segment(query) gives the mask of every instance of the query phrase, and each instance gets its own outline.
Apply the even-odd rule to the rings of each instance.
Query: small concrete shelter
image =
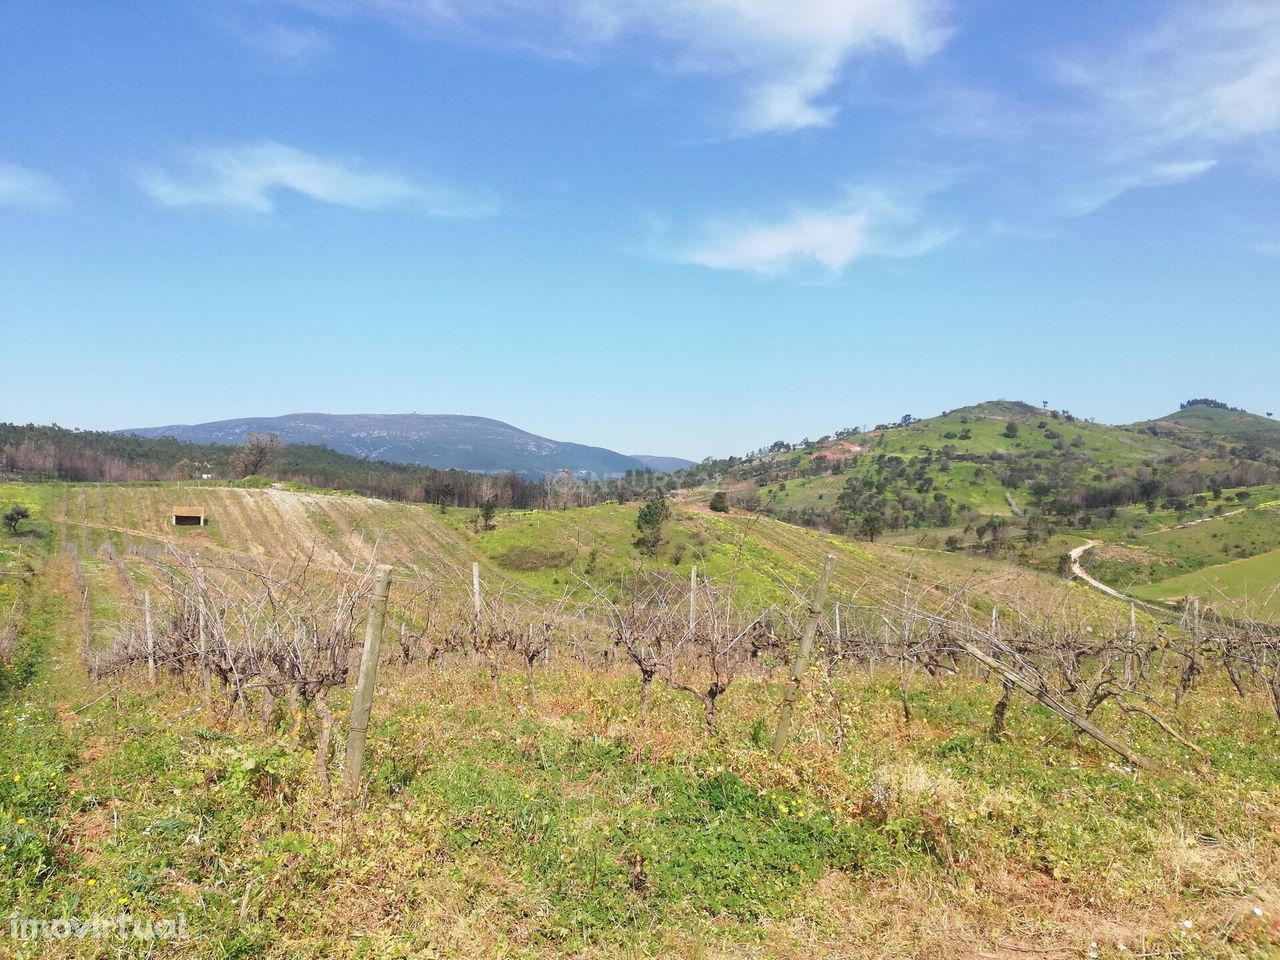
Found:
[[[207,523],[203,508],[191,506],[173,506],[172,511],[172,521],[175,526],[203,526]]]

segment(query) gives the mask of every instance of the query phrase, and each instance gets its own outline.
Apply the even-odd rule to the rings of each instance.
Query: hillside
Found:
[[[677,506],[661,550],[649,558],[634,547],[637,505],[608,504],[571,510],[518,510],[499,513],[492,531],[479,530],[476,511],[387,502],[364,497],[281,490],[162,484],[0,485],[0,503],[16,498],[32,503],[36,524],[58,530],[88,558],[106,548],[116,555],[147,554],[172,541],[217,558],[291,559],[303,555],[324,568],[368,564],[376,557],[403,570],[441,574],[464,588],[471,562],[480,561],[487,582],[504,583],[530,597],[591,599],[594,584],[606,590],[637,568],[671,571],[685,577],[695,563],[704,575],[732,583],[741,603],[749,607],[788,602],[811,581],[829,551],[838,557],[831,597],[846,602],[896,604],[908,596],[941,605],[963,592],[980,605],[1034,603],[1048,610],[1068,605],[1103,617],[1113,612],[1112,605],[1057,577],[999,562],[877,544],[857,544],[765,518],[725,517]],[[206,527],[174,528],[168,513],[175,502],[201,507],[209,520]]]
[[[1136,425],[1187,446],[1195,446],[1207,441],[1212,443],[1254,448],[1243,452],[1257,454],[1268,451],[1280,451],[1280,422],[1268,417],[1214,403],[1192,403],[1167,416]]]
[[[241,444],[250,433],[277,434],[284,443],[321,445],[342,453],[366,459],[479,472],[513,472],[536,478],[565,469],[582,478],[608,478],[656,468],[650,463],[602,448],[552,440],[529,433],[500,421],[475,416],[410,414],[342,414],[302,413],[274,417],[246,418],[189,425],[131,428],[121,432],[151,438],[169,437],[202,444]]]
[[[183,915],[191,940],[143,945],[146,955],[170,957],[584,957],[880,957],[887,941],[898,957],[1135,956],[1270,957],[1276,896],[1277,727],[1259,679],[1237,695],[1210,654],[1174,717],[1146,695],[1137,714],[1105,697],[1091,719],[1151,763],[1138,771],[1024,695],[1002,699],[997,677],[953,654],[934,657],[930,628],[910,626],[918,609],[955,617],[1001,604],[1003,630],[1034,623],[1016,657],[1037,663],[1042,683],[1077,710],[1094,681],[1036,645],[1127,637],[1129,608],[1060,579],[995,561],[832,538],[776,521],[676,507],[662,548],[651,558],[633,550],[635,507],[503,512],[486,532],[471,512],[279,490],[141,485],[5,484],[0,502],[24,502],[33,516],[18,535],[0,530],[0,556],[25,575],[0,578],[0,595],[23,614],[19,669],[0,669],[0,816],[5,824],[0,891],[38,916],[133,914],[148,922]],[[686,580],[691,564],[732,586],[734,603],[796,599],[828,551],[837,557],[821,631],[821,667],[807,672],[786,751],[770,755],[790,650],[743,652],[710,729],[696,689],[658,678],[642,707],[637,672],[607,629],[558,600],[589,576],[600,586],[638,565]],[[248,676],[227,669],[246,608],[302,650],[296,619],[237,599],[262,561],[310,559],[310,570],[366,562],[376,553],[396,568],[356,805],[335,790],[350,757],[352,678],[322,688],[338,749],[307,698],[270,698],[261,665],[241,657]],[[467,591],[471,557],[481,562],[483,588],[538,618],[477,658],[465,645],[470,615],[415,590],[436,577]],[[191,593],[164,570],[171,543],[202,551],[198,623],[220,637],[206,703],[197,656],[183,646]],[[1181,661],[1160,656],[1141,674],[1145,689],[1171,700]],[[108,654],[150,633],[153,612],[161,670]],[[173,528],[166,516],[177,498],[206,507],[209,527]],[[546,653],[527,657],[520,640],[553,622]],[[339,651],[356,659],[366,623],[353,621]],[[1181,650],[1177,628],[1158,636],[1163,649]],[[1154,642],[1156,626],[1139,613],[1136,627]],[[57,956],[99,957],[98,943]],[[288,605],[308,609],[310,593],[293,592]],[[834,603],[842,604],[844,634],[835,633]]]
[[[56,426],[0,424],[0,473],[29,479],[124,483],[142,481],[211,479],[220,482],[244,477],[244,465],[234,462],[234,447],[212,443],[193,443],[168,437],[149,438],[123,433],[75,430]],[[490,497],[508,506],[529,506],[546,498],[542,483],[510,473],[495,477],[457,470],[446,470],[362,459],[315,444],[284,444],[253,468],[259,477],[249,483],[271,480],[360,493],[399,500],[473,506]]]
[[[933,528],[966,543],[988,534],[1004,540],[1019,529],[1038,539],[1063,526],[1086,527],[1113,519],[1117,510],[1130,504],[1183,511],[1200,494],[1270,482],[1280,477],[1280,461],[1265,450],[1243,450],[1208,444],[1189,426],[1153,430],[1150,425],[1112,426],[1081,419],[1064,410],[1052,410],[1012,401],[993,401],[960,408],[924,420],[909,418],[865,432],[850,430],[798,444],[779,443],[751,457],[695,467],[680,476],[688,486],[727,490],[732,504],[799,524],[872,537]],[[1195,422],[1199,407],[1182,412],[1182,421]]]

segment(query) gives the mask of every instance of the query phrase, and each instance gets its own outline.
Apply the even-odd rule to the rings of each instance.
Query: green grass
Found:
[[[42,552],[55,533],[54,518],[60,511],[62,499],[68,488],[64,484],[0,483],[0,514],[15,505],[26,506],[30,513],[30,518],[20,522],[17,535],[11,534],[7,528],[0,527],[0,564],[22,552]]]
[[[804,477],[758,488],[757,492],[762,502],[770,505],[770,512],[780,515],[786,511],[811,509],[821,511],[836,509],[838,498],[849,478],[868,473],[867,465],[861,465],[840,474],[824,474],[812,477]],[[995,480],[991,468],[969,463],[953,463],[949,471],[935,473],[935,489],[945,493],[959,504],[966,504],[987,515],[1010,516],[1011,510],[1005,496],[1005,489]]]
[[[494,530],[479,532],[472,511],[449,511],[444,520],[465,543],[492,564],[496,575],[508,578],[526,592],[547,599],[568,596],[580,601],[592,600],[594,587],[609,592],[620,580],[640,569],[669,571],[683,579],[693,564],[720,586],[731,586],[743,609],[760,609],[774,604],[788,609],[811,589],[828,552],[837,557],[829,601],[900,603],[909,582],[926,602],[944,602],[950,592],[964,588],[973,594],[969,601],[989,612],[991,602],[1021,604],[1033,598],[1053,609],[1071,607],[1075,615],[1102,622],[1119,607],[1080,587],[1063,583],[1056,573],[1031,572],[1002,562],[927,550],[862,543],[806,530],[768,518],[717,515],[676,507],[666,529],[666,541],[654,557],[634,547],[636,506],[611,504],[569,511],[526,511],[498,514]]]
[[[679,566],[671,562],[677,555],[683,561],[691,539],[684,527],[669,523],[667,542],[654,558],[644,558],[635,547],[637,505],[608,504],[584,509],[553,511],[512,511],[499,513],[494,520],[495,530],[477,530],[477,511],[453,509],[434,516],[461,537],[467,545],[528,588],[547,596],[562,594],[585,595],[582,576],[608,583],[631,573],[639,562],[648,566]]]
[[[1270,598],[1276,567],[1271,555],[1280,549],[1280,504],[1271,498],[1278,491],[1273,487],[1253,488],[1244,511],[1180,527],[1173,525],[1177,518],[1166,516],[1163,523],[1144,533],[1114,525],[1105,529],[1088,531],[1104,543],[1086,555],[1084,563],[1094,577],[1144,599],[1160,600],[1194,595],[1230,603],[1252,598],[1251,615],[1274,616],[1278,607]],[[1238,509],[1233,496],[1227,509]]]
[[[829,869],[886,871],[926,854],[919,843],[895,843],[895,834],[849,822],[826,806],[793,790],[759,790],[723,764],[701,767],[694,756],[675,762],[634,761],[627,746],[609,739],[572,737],[527,721],[510,736],[487,738],[445,756],[409,785],[408,797],[446,812],[444,840],[450,849],[482,848],[519,875],[536,896],[552,906],[546,921],[552,938],[571,947],[606,936],[631,938],[657,913],[672,921],[723,915],[745,920],[784,914],[793,898]]]
[[[1135,430],[1091,423],[1081,420],[1054,419],[1049,413],[998,402],[963,408],[901,428],[866,435],[871,453],[919,454],[924,446],[936,451],[946,444],[954,445],[958,452],[989,454],[995,452],[1048,452],[1056,450],[1056,441],[1048,438],[1036,425],[1042,421],[1062,435],[1069,451],[1087,456],[1093,461],[1115,466],[1137,465],[1146,460],[1178,452],[1172,444]],[[1018,437],[1010,439],[1004,435],[1009,420],[1016,420],[1020,427]],[[948,433],[959,434],[967,429],[972,439],[947,438]],[[1078,437],[1080,446],[1071,446]]]
[[[1226,455],[1197,456],[1184,446],[1140,428],[1101,425],[1019,403],[995,402],[963,408],[926,420],[769,455],[732,468],[722,483],[739,495],[756,492],[766,512],[791,522],[840,530],[845,518],[837,500],[850,479],[874,484],[871,505],[895,514],[900,504],[911,522],[948,526],[948,522],[925,509],[939,492],[952,501],[952,522],[977,524],[984,516],[1017,517],[1008,500],[1011,495],[1022,509],[1041,505],[1031,488],[1033,479],[1048,485],[1047,500],[1077,495],[1082,488],[1113,486],[1140,474],[1155,472],[1162,477],[1219,473],[1231,468]],[[1161,519],[1127,511],[1115,521],[1116,534],[1135,526],[1148,530]],[[843,461],[841,473],[829,473],[831,458]],[[1014,437],[1005,433],[1012,423],[1018,428]],[[703,499],[710,496],[709,487],[699,493]]]
[[[1151,422],[1159,429],[1189,433],[1198,437],[1224,441],[1230,443],[1256,443],[1266,448],[1274,449],[1280,446],[1280,422],[1244,411],[1234,411],[1200,405],[1196,405],[1178,411],[1167,417]]]
[[[918,677],[908,693],[914,721],[901,722],[897,670],[850,669],[807,686],[797,706],[795,740],[780,762],[766,751],[782,688],[773,680],[744,675],[724,694],[715,736],[702,734],[699,704],[658,684],[648,723],[636,720],[636,679],[625,671],[584,669],[566,650],[537,672],[538,704],[526,703],[520,670],[507,663],[495,696],[486,678],[457,663],[426,670],[384,665],[370,734],[366,796],[354,810],[321,795],[313,768],[314,729],[296,745],[284,734],[197,711],[198,693],[164,679],[155,689],[129,675],[92,689],[76,666],[77,632],[67,594],[68,561],[49,543],[51,562],[30,585],[22,643],[27,665],[0,701],[0,897],[20,913],[54,918],[130,912],[148,919],[187,915],[190,943],[120,945],[119,956],[251,958],[626,957],[798,956],[829,944],[829,955],[958,957],[1015,946],[1039,953],[1082,951],[1103,929],[1132,951],[1205,958],[1266,957],[1270,935],[1251,916],[1229,930],[1219,918],[1259,902],[1272,910],[1280,851],[1274,811],[1280,802],[1279,726],[1261,695],[1242,702],[1209,676],[1189,696],[1177,720],[1209,753],[1214,769],[1194,776],[1184,750],[1148,725],[1103,706],[1094,718],[1175,773],[1137,776],[1091,742],[1074,740],[1049,712],[1017,699],[1003,743],[984,736],[997,689],[977,675]],[[1016,592],[1050,582],[1003,565],[933,552],[856,545],[773,522],[687,513],[673,521],[671,536],[715,572],[735,570],[763,585],[810,582],[815,558],[837,552],[840,590],[877,575],[880,589],[895,589],[906,572],[1008,581]],[[447,518],[456,535],[494,559],[521,550],[576,548],[573,563],[630,564],[634,506],[502,517],[495,532],[467,532],[465,515]],[[560,567],[510,572],[549,589]],[[100,956],[101,943],[66,944],[65,956]],[[403,537],[410,514],[380,521]],[[845,730],[846,749],[831,746],[836,716]],[[334,711],[345,718],[348,693],[339,690]],[[1193,934],[1175,932],[1182,917],[1195,918]],[[92,582],[115,574],[95,565]]]
[[[544,597],[570,596],[581,601],[593,598],[595,589],[609,589],[638,570],[666,570],[684,578],[695,563],[704,574],[723,584],[732,583],[736,594],[749,607],[793,603],[792,590],[807,590],[821,566],[822,541],[813,534],[801,533],[808,547],[799,558],[761,538],[746,535],[753,528],[750,522],[675,509],[664,530],[664,542],[653,556],[635,547],[637,505],[607,504],[567,511],[521,511],[498,514],[493,531],[477,531],[473,511],[450,510],[443,520],[471,547],[493,563],[496,568],[528,590]]]
[[[1218,855],[1257,847],[1259,822],[1235,813],[1280,790],[1275,723],[1256,710],[1207,692],[1190,699],[1186,718],[1218,769],[1206,780],[1135,778],[1098,749],[1061,737],[1057,720],[1038,708],[1015,702],[1008,743],[994,744],[982,736],[994,691],[978,683],[917,684],[911,694],[915,734],[897,728],[898,688],[889,678],[852,678],[844,685],[850,750],[834,755],[803,728],[792,760],[770,763],[762,746],[779,690],[744,681],[728,695],[720,737],[689,736],[698,720],[689,702],[661,690],[649,730],[628,719],[635,681],[597,675],[588,690],[574,668],[540,675],[542,711],[512,710],[520,695],[514,670],[496,703],[478,678],[389,673],[370,740],[368,799],[354,821],[344,822],[316,791],[308,750],[245,728],[209,728],[196,717],[173,723],[190,695],[137,688],[93,711],[92,726],[65,733],[52,709],[6,706],[0,716],[21,732],[0,747],[0,759],[22,775],[21,788],[0,782],[0,818],[10,825],[5,894],[22,912],[57,916],[130,911],[154,919],[186,913],[193,942],[175,955],[253,957],[470,955],[561,956],[698,955],[698,942],[731,950],[789,951],[820,930],[835,935],[848,904],[817,891],[837,876],[880,927],[864,944],[869,956],[887,930],[939,950],[938,911],[949,903],[945,930],[983,944],[1025,936],[1024,912],[1049,916],[1058,896],[1113,916],[1142,917],[1149,946],[1158,945],[1180,916],[1196,917],[1199,956],[1224,956],[1199,905],[1234,869]],[[932,891],[915,912],[885,914],[872,891]],[[1180,837],[1207,838],[1192,862],[1164,859]],[[1177,764],[1178,753],[1134,727],[1139,748]],[[94,762],[80,759],[86,736],[110,748]],[[805,696],[800,715],[818,720],[822,706]],[[1021,890],[1019,911],[1008,910],[1009,883]]]
[[[1208,567],[1149,585],[1134,587],[1133,594],[1143,599],[1168,600],[1195,596],[1227,615],[1257,617],[1270,619],[1280,615],[1280,549],[1256,556]]]

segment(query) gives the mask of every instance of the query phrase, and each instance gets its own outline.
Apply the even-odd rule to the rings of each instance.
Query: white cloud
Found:
[[[1280,131],[1280,4],[1272,0],[1194,0],[1181,5],[1109,56],[1087,55],[1059,65],[1058,77],[1085,98],[1072,130],[1089,147],[1099,170],[1093,209],[1126,190],[1144,186],[1184,182],[1206,172],[1233,148],[1271,138]]]
[[[878,190],[851,191],[841,202],[820,210],[797,210],[784,217],[768,222],[743,218],[713,221],[702,225],[695,240],[678,248],[670,257],[676,261],[718,269],[776,276],[815,269],[831,278],[840,274],[855,260],[865,257],[916,257],[934,250],[955,236],[954,230],[921,225],[913,210]]]
[[[326,35],[314,29],[289,26],[275,23],[268,24],[240,31],[240,38],[246,45],[271,58],[286,64],[299,65],[310,61],[329,50],[332,42]]]
[[[1112,200],[1133,189],[1174,185],[1187,182],[1203,175],[1216,166],[1218,161],[1212,158],[1190,161],[1159,162],[1141,169],[1136,169],[1099,180],[1069,199],[1066,205],[1066,212],[1070,215],[1083,215],[1096,211]]]
[[[469,193],[407,177],[398,173],[376,169],[357,159],[312,154],[288,146],[269,142],[193,151],[180,174],[152,170],[137,177],[141,186],[156,202],[170,207],[211,206],[235,207],[267,214],[274,209],[276,193],[284,189],[323,203],[365,210],[402,209],[430,216],[465,218],[486,216],[496,212],[495,200],[482,190]]]
[[[944,20],[947,0],[690,0],[338,0],[292,0],[315,12],[332,15],[369,14],[411,29],[455,32],[480,40],[522,47],[556,55],[583,56],[638,38],[657,42],[662,65],[676,71],[726,76],[743,89],[736,125],[741,133],[780,131],[830,124],[838,112],[839,104],[825,101],[851,57],[883,50],[917,61],[939,51],[949,36]]]
[[[1230,142],[1280,129],[1280,6],[1272,0],[1217,0],[1213,3],[1186,3],[1111,59],[1093,66],[1076,66],[1074,80],[1093,89],[1115,118],[1149,143]]]
[[[0,161],[0,206],[23,207],[52,207],[64,204],[68,198],[65,190],[56,180],[44,174],[16,164]]]
[[[684,254],[682,259],[687,262],[718,269],[744,271],[771,275],[805,262],[817,263],[833,274],[839,273],[851,262],[866,251],[869,243],[867,218],[860,212],[800,215],[784,221],[770,224],[722,225],[711,228],[707,239]]]

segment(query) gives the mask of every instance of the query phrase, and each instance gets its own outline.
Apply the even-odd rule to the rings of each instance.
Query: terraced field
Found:
[[[1106,623],[1125,614],[1115,604],[1056,577],[1006,564],[927,550],[855,542],[810,531],[767,518],[717,515],[677,506],[663,548],[652,558],[634,548],[636,506],[611,504],[575,510],[500,513],[493,530],[479,530],[474,512],[285,490],[141,485],[87,485],[62,488],[49,507],[52,522],[64,527],[102,593],[121,603],[130,603],[122,559],[137,553],[154,554],[169,542],[217,555],[288,559],[310,556],[312,564],[337,568],[383,559],[405,574],[442,575],[462,588],[472,560],[480,561],[487,582],[511,585],[532,596],[586,599],[639,567],[667,569],[686,577],[692,564],[715,580],[731,585],[742,603],[750,607],[789,602],[809,588],[828,551],[838,556],[830,597],[848,607],[916,603],[939,610],[960,601],[982,611],[994,604],[1054,611]],[[203,507],[209,520],[207,527],[173,527],[169,514],[176,503]]]
[[[267,558],[291,558],[307,554],[320,566],[345,567],[378,559],[411,571],[468,565],[473,556],[422,506],[379,501],[374,499],[291,492],[283,490],[200,487],[179,488],[166,485],[94,485],[69,488],[63,498],[59,521],[78,529],[77,538],[90,549],[109,542],[122,551],[140,544],[177,543],[194,550],[222,552]],[[169,517],[175,503],[203,508],[208,521],[205,527],[174,527]]]
[[[156,485],[51,485],[31,489],[40,522],[62,534],[65,550],[76,558],[89,594],[93,645],[107,645],[121,624],[138,620],[144,590],[163,591],[162,573],[145,560],[162,557],[168,543],[178,544],[205,554],[210,577],[237,578],[244,559],[289,561],[309,558],[310,565],[337,570],[378,560],[392,563],[399,577],[441,581],[458,599],[469,586],[471,562],[479,561],[486,588],[517,594],[536,602],[564,599],[587,604],[638,569],[666,570],[683,579],[695,563],[702,575],[731,588],[739,608],[793,607],[811,587],[829,552],[837,557],[828,601],[841,604],[848,626],[861,619],[877,631],[884,608],[918,607],[954,616],[985,619],[993,605],[1110,630],[1123,626],[1128,608],[1050,573],[941,551],[850,541],[763,517],[713,514],[701,508],[676,505],[661,549],[651,558],[634,548],[636,505],[609,504],[576,510],[500,513],[492,530],[481,530],[475,512],[277,489],[198,488]],[[203,507],[210,522],[206,527],[174,527],[169,520],[175,503]]]

